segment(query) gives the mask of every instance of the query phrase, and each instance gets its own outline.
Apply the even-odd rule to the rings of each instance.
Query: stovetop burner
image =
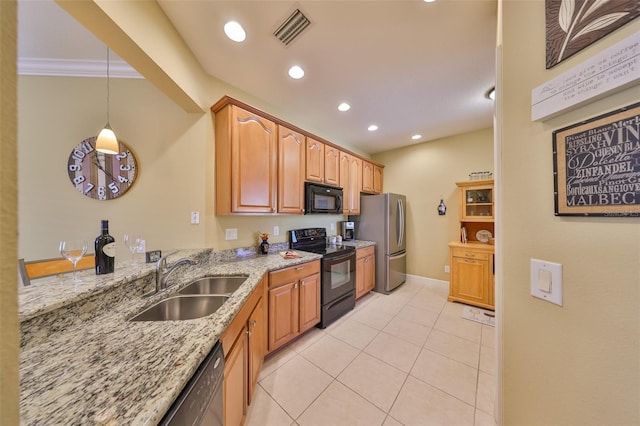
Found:
[[[352,251],[354,251],[356,247],[338,244],[327,244],[326,236],[326,228],[304,228],[306,229],[291,230],[289,231],[290,241],[290,248],[293,249],[310,252],[327,256],[338,255]]]

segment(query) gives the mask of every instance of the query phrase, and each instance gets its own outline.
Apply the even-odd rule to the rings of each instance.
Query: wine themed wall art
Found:
[[[553,132],[555,215],[627,217],[640,217],[640,103],[629,106]]]

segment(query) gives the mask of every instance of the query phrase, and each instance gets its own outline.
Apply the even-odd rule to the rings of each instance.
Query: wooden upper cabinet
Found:
[[[350,213],[348,214],[356,215],[360,214],[360,195],[362,184],[362,165],[363,161],[359,158],[350,155],[350,166],[349,171],[350,175],[349,180],[349,192],[348,194],[350,198]]]
[[[375,165],[374,164],[373,173],[373,191],[375,194],[379,194],[383,192],[383,168],[379,166]]]
[[[325,163],[324,162],[324,144],[309,137],[307,137],[306,144],[306,173],[305,177],[307,181],[322,183],[324,182]]]
[[[222,215],[237,213],[272,213],[276,211],[277,169],[277,128],[275,123],[271,121],[233,105],[227,105],[216,113],[216,213]]]
[[[343,214],[348,214],[355,215],[360,214],[360,195],[362,184],[362,159],[351,155],[344,152],[340,152],[340,185],[343,189]]]
[[[350,160],[351,156],[348,154],[340,151],[339,162],[339,186],[343,188],[343,214],[348,215],[350,211],[351,205],[349,194],[350,182]]]
[[[340,151],[336,148],[313,139],[307,136],[306,151],[306,180],[333,186],[339,186],[339,167]]]
[[[362,192],[374,193],[374,165],[364,160],[362,163],[362,189],[361,187]]]
[[[325,145],[324,156],[324,183],[328,185],[339,186],[340,151],[336,148],[329,145]]]
[[[305,136],[279,124],[278,129],[278,213],[300,214],[304,214],[305,147]]]

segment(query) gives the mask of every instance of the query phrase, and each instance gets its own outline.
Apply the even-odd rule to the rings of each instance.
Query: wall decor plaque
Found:
[[[640,102],[629,106],[553,132],[555,215],[629,217],[640,217]]]
[[[640,16],[640,1],[636,0],[545,0],[546,32],[546,68],[549,69],[632,20]]]

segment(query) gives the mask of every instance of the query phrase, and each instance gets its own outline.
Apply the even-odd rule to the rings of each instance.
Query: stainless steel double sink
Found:
[[[248,276],[212,276],[198,279],[190,283],[178,292],[177,296],[168,297],[149,307],[130,319],[130,321],[158,321],[185,320],[201,318],[215,313],[224,303],[246,280]]]

